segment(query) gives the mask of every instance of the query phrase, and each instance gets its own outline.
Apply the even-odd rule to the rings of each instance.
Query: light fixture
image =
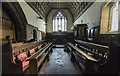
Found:
[[[42,19],[42,17],[40,16],[37,18]]]

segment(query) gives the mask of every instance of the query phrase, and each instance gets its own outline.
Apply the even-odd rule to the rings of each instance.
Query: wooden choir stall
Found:
[[[6,74],[23,74],[27,71],[28,71],[30,75],[32,73],[37,74],[38,68],[40,69],[45,61],[45,60],[49,58],[49,55],[51,48],[52,43],[49,43],[44,40],[31,42],[23,44],[23,42],[21,42],[13,43],[11,38],[8,35],[5,40],[4,38],[2,41],[2,65],[3,75]],[[35,67],[37,64],[37,68]],[[34,63],[35,61],[36,63],[36,64]],[[32,65],[33,64],[35,65]]]

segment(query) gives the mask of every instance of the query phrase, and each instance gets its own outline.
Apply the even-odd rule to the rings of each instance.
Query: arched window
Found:
[[[53,31],[57,32],[58,31],[67,31],[67,21],[65,16],[60,12],[58,12],[53,18]]]
[[[119,1],[117,2],[106,2],[108,3],[105,2],[102,7],[101,19],[100,32],[102,34],[117,34],[119,31],[119,16],[118,9]]]
[[[118,24],[119,26],[118,22],[119,24],[118,19],[118,2],[116,2],[115,6],[112,11],[112,20],[111,31],[117,31],[118,29]]]

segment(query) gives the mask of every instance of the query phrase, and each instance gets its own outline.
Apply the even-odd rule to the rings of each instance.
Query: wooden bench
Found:
[[[87,42],[79,40],[75,40],[75,46],[76,44],[78,48],[90,55],[98,60],[100,66],[104,65],[106,62],[107,64],[107,62],[109,58],[109,47],[107,46],[97,44],[89,42]]]
[[[94,58],[90,56],[78,48],[76,47],[71,43],[67,43],[68,47],[68,48],[70,51],[71,60],[75,62],[76,62],[76,63],[83,73],[84,74],[94,74],[96,71],[95,66],[96,68],[96,65],[98,62],[99,61]]]
[[[109,72],[107,71],[109,66],[110,68],[111,64],[110,65],[111,61],[110,59],[112,56],[110,58],[110,50],[109,46],[106,46],[102,45],[89,42],[79,40],[75,40],[73,44],[75,45],[72,45],[76,47],[88,55],[96,59],[98,62],[96,66],[96,71],[97,75],[99,72],[100,74],[104,72],[105,73]],[[70,49],[71,49],[69,46],[67,47]],[[75,54],[77,54],[76,52]]]
[[[29,73],[32,74],[38,74],[38,72],[41,68],[46,59],[50,60],[49,59],[49,54],[52,47],[52,43],[48,43],[46,46],[35,53],[30,57],[25,60],[29,61],[30,65],[29,63]]]
[[[43,48],[44,44],[45,43],[46,43],[44,40],[40,41],[30,42],[32,43],[27,43],[23,44],[22,42],[16,43],[12,43],[12,39],[9,37],[7,38],[8,42],[7,45],[9,49],[7,50],[11,51],[8,53],[10,53],[9,56],[8,60],[9,58],[8,62],[9,60],[10,62],[9,66],[13,66],[12,67],[11,69],[14,71],[16,71],[15,74],[22,74],[29,68],[29,61],[26,61],[26,58],[30,57],[32,55],[36,52],[41,49],[42,46]],[[13,72],[10,74],[14,74]]]

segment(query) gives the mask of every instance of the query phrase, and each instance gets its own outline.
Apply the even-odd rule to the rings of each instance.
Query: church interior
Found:
[[[29,76],[33,74],[37,76],[42,75],[77,75],[81,76],[94,74],[93,75],[101,74],[99,75],[120,75],[120,10],[119,12],[120,6],[120,1],[113,2],[112,0],[99,2],[95,1],[88,2],[84,2],[75,0],[77,2],[71,1],[65,2],[59,1],[51,2],[47,2],[41,1],[31,2],[23,0],[21,1],[17,0],[17,2],[0,2],[0,33],[1,33],[0,37],[1,55],[2,59],[1,60],[2,75],[7,75],[12,74],[23,75],[23,76],[27,75]]]

